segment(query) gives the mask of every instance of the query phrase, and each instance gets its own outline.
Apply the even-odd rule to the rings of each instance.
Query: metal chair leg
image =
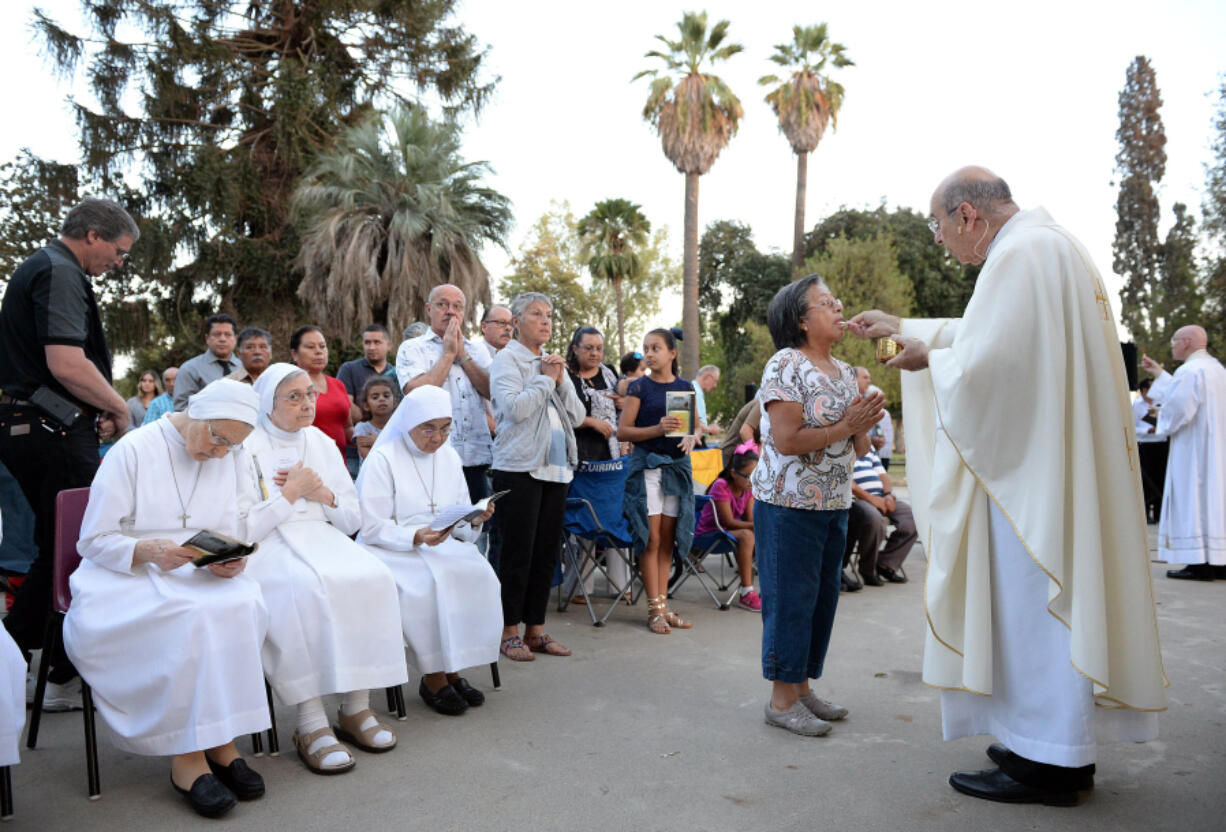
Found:
[[[407,712],[403,686],[397,684],[396,688],[397,708],[397,719],[404,722],[407,718]]]
[[[252,746],[252,755],[255,757],[262,757],[264,753],[263,740],[263,735],[259,732],[255,732],[250,735]]]
[[[11,771],[9,766],[0,767],[0,820],[8,820],[12,818],[14,813],[11,777]]]
[[[501,685],[500,674],[498,662],[496,661],[489,664],[492,679],[492,683],[495,690],[501,690]]]
[[[89,782],[89,800],[95,800],[99,798],[101,792],[94,705],[91,687],[82,680],[82,697],[88,784]]]
[[[272,691],[270,686],[266,679],[266,694],[269,708],[270,724],[268,731],[268,755],[274,757],[279,756],[279,742],[275,710]]]
[[[40,726],[51,655],[54,651],[55,631],[55,613],[49,613],[43,641],[43,647],[37,674],[34,700],[32,704],[27,735],[27,748],[35,749]]]
[[[394,686],[390,686],[386,688],[387,706],[389,712],[393,714],[397,712],[396,701],[396,695]]]

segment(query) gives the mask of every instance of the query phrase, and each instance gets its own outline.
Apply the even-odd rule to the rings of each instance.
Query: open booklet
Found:
[[[192,560],[193,565],[198,568],[215,563],[223,563],[249,556],[258,549],[258,544],[247,544],[219,533],[203,529],[181,544],[182,546],[199,552],[200,556]]]
[[[449,506],[442,508],[437,516],[428,527],[432,530],[437,531],[449,530],[460,522],[470,522],[483,514],[492,503],[509,493],[509,489],[498,492],[471,505],[462,503]]]

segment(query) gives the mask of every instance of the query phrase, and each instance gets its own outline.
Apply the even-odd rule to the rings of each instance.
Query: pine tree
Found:
[[[447,24],[456,0],[141,0],[81,0],[82,17],[72,31],[37,10],[35,24],[54,70],[67,76],[81,65],[97,105],[73,100],[85,173],[105,195],[120,195],[141,224],[142,236],[124,273],[139,276],[140,298],[155,308],[169,335],[181,343],[198,341],[197,321],[218,307],[273,330],[278,339],[306,318],[293,290],[298,282],[291,264],[299,251],[300,235],[289,214],[290,196],[302,173],[346,126],[356,123],[374,109],[398,102],[438,101],[452,115],[480,109],[496,81],[482,81],[484,50],[462,28]],[[140,345],[113,341],[120,350]]]
[[[1159,265],[1161,250],[1158,233],[1160,210],[1155,188],[1163,177],[1166,161],[1164,130],[1159,112],[1162,102],[1153,67],[1145,56],[1137,56],[1127,70],[1125,85],[1118,97],[1120,122],[1116,135],[1119,146],[1115,167],[1120,179],[1116,208],[1117,216],[1113,268],[1126,281],[1121,291],[1122,321],[1142,350],[1153,352],[1170,336],[1161,330],[1160,310],[1161,292]]]

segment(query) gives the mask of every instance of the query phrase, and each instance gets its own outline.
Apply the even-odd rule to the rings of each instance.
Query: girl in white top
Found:
[[[247,533],[261,548],[251,559],[248,574],[260,583],[271,618],[263,653],[265,674],[281,701],[299,706],[294,743],[307,768],[319,773],[350,771],[356,763],[337,735],[366,751],[385,752],[396,745],[395,734],[378,720],[369,706],[369,688],[401,684],[408,680],[399,630],[399,606],[393,577],[387,567],[348,537],[359,529],[361,515],[356,491],[333,441],[313,424],[317,392],[305,370],[281,362],[266,369],[253,386],[260,399],[259,423],[245,444],[251,458],[251,485],[263,499],[248,512]],[[328,722],[321,697],[333,693],[345,693],[335,732]]]

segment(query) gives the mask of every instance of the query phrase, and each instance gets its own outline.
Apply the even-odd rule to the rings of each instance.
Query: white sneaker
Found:
[[[47,681],[43,699],[43,713],[83,710],[81,681],[79,677],[75,677],[62,685]],[[36,674],[28,672],[26,683],[26,698],[27,706],[33,705],[36,683]]]

